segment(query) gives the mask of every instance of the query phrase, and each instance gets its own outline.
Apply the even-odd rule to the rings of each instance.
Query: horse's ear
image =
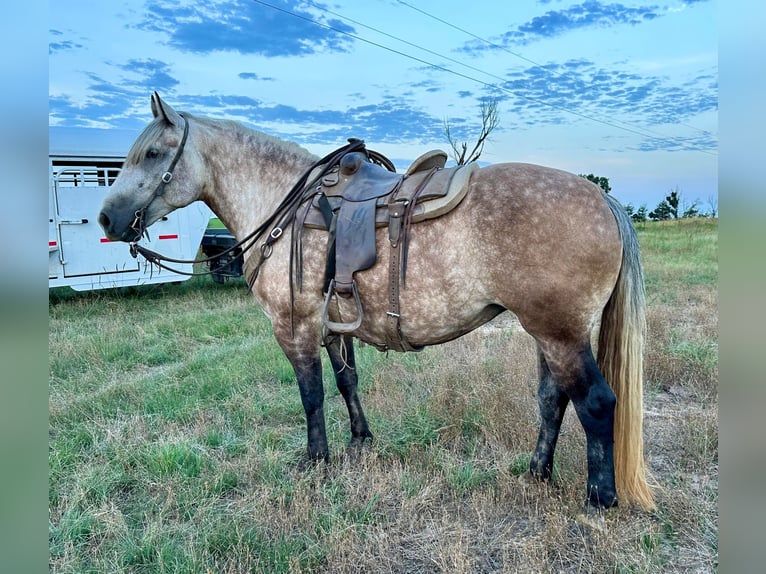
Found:
[[[151,109],[154,117],[163,119],[175,126],[179,126],[183,124],[181,116],[168,104],[162,100],[156,90],[151,97]]]

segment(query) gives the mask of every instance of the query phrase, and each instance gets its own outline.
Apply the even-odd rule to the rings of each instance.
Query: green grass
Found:
[[[644,265],[647,294],[650,298],[656,298],[664,302],[674,303],[678,294],[684,292],[683,287],[706,286],[717,286],[718,274],[718,219],[696,218],[673,221],[653,222],[641,224],[637,226]]]
[[[210,219],[207,226],[209,229],[213,229],[218,228],[218,229],[225,228],[225,225],[223,224],[219,218],[215,217]]]
[[[415,354],[382,354],[367,346],[357,349],[361,396],[376,439],[361,457],[346,456],[343,449],[349,438],[348,415],[325,364],[327,426],[332,452],[331,464],[305,467],[302,459],[306,441],[304,415],[291,368],[272,336],[270,325],[239,279],[220,286],[203,277],[180,284],[87,293],[53,290],[49,296],[50,342],[49,536],[51,572],[233,572],[381,572],[588,571],[663,572],[670,566],[708,572],[717,561],[717,225],[709,220],[645,225],[639,229],[650,305],[647,363],[648,397],[647,440],[650,467],[666,489],[654,517],[623,507],[606,514],[608,533],[582,534],[574,524],[584,495],[584,438],[574,413],[566,413],[551,484],[522,485],[517,478],[526,471],[537,434],[536,371],[533,342],[525,333],[499,328],[489,334],[473,333],[454,342]]]
[[[644,264],[650,334],[646,359],[646,386],[653,392],[679,388],[679,380],[687,380],[682,390],[697,394],[702,401],[717,403],[718,376],[717,301],[718,255],[718,223],[716,219],[695,218],[672,221],[647,223],[637,226]]]

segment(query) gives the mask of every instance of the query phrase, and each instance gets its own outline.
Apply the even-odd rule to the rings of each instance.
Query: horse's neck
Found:
[[[315,159],[309,152],[293,144],[252,131],[234,132],[221,132],[209,136],[209,148],[206,159],[209,165],[211,176],[208,189],[203,194],[203,199],[229,230],[239,239],[250,233],[265,221],[276,209],[280,202]]]

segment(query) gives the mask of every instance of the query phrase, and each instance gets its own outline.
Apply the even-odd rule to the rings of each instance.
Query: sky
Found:
[[[315,2],[311,0],[111,0],[107,2],[59,0],[49,3],[49,126],[73,128],[84,137],[109,133],[126,133],[125,154],[135,134],[151,120],[149,97],[154,90],[179,111],[240,121],[252,128],[296,142],[319,155],[343,145],[350,136],[364,139],[368,147],[389,156],[402,171],[418,155],[435,147],[449,151],[445,122],[457,141],[474,142],[481,129],[481,102],[497,101],[498,124],[484,147],[479,163],[526,162],[609,178],[613,194],[624,204],[653,208],[672,190],[679,190],[684,204],[698,201],[702,212],[718,206],[718,55],[715,2],[704,0],[574,0],[382,0]]]

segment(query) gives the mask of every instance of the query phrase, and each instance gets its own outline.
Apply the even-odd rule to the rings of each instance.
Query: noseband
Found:
[[[188,137],[189,127],[189,123],[188,119],[184,117],[184,129],[181,141],[171,162],[167,170],[162,174],[161,179],[156,188],[144,206],[135,212],[135,218],[130,227],[136,232],[136,238],[131,244],[132,249],[135,243],[143,237],[146,232],[145,215],[148,208],[156,198],[162,196],[165,188],[173,179],[173,172],[183,152]]]

